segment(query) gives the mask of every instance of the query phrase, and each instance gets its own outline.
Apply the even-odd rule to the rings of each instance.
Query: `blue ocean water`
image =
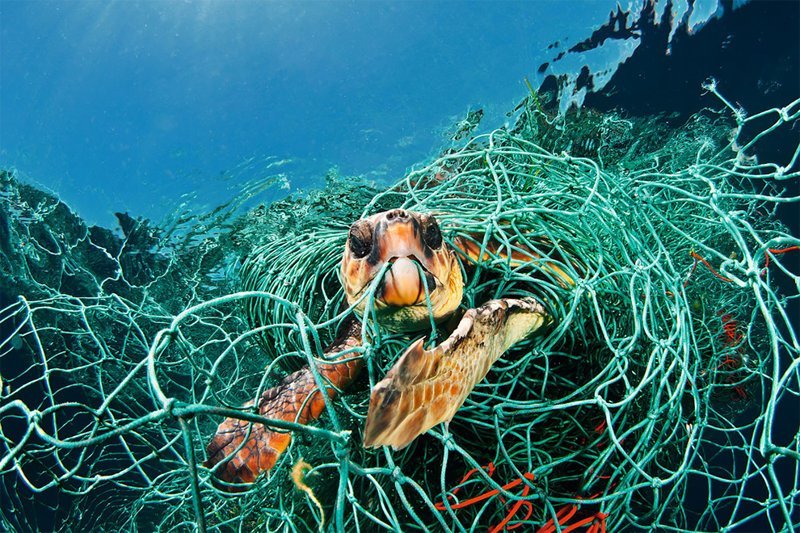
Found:
[[[439,149],[451,128],[472,109],[484,107],[487,128],[503,124],[504,116],[526,94],[525,77],[537,86],[546,74],[575,74],[587,63],[609,72],[639,44],[632,38],[606,42],[601,49],[573,54],[541,73],[537,67],[553,59],[555,42],[563,49],[582,40],[607,20],[618,0],[509,2],[496,6],[478,2],[330,2],[26,1],[4,0],[0,4],[0,166],[17,168],[21,175],[53,190],[90,222],[113,226],[113,212],[127,211],[159,221],[187,193],[203,205],[233,194],[248,175],[241,167],[268,168],[287,172],[293,190],[319,185],[324,172],[336,166],[341,172],[391,181]],[[716,1],[699,1],[686,25],[697,27],[723,10]],[[641,11],[642,2],[629,1],[622,7]]]

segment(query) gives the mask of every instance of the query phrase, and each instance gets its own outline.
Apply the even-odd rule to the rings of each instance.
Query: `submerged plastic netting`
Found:
[[[799,146],[785,166],[753,160],[749,154],[776,129],[798,126],[800,101],[756,115],[703,112],[678,129],[654,119],[625,119],[615,114],[548,117],[532,94],[513,128],[496,130],[455,147],[384,192],[333,178],[327,190],[240,212],[230,205],[203,217],[184,215],[164,229],[122,216],[124,238],[83,224],[62,204],[4,175],[3,276],[20,298],[2,310],[0,436],[4,528],[84,526],[150,529],[315,530],[371,531],[381,529],[615,531],[634,526],[715,531],[749,523],[787,529],[798,523],[798,427],[791,419],[800,391],[800,345],[786,309],[799,297],[800,275],[787,267],[800,242],[776,221],[776,207],[799,199],[781,191],[781,184],[798,178]],[[535,295],[556,318],[551,329],[505,354],[473,392],[448,428],[439,425],[401,452],[362,449],[361,437],[371,386],[380,380],[415,335],[387,334],[367,316],[363,346],[354,353],[368,363],[360,379],[330,403],[321,420],[307,426],[283,422],[275,426],[294,433],[291,447],[251,490],[237,494],[222,492],[204,466],[205,446],[224,416],[271,423],[241,406],[291,370],[319,359],[347,313],[337,273],[348,225],[360,216],[397,206],[437,214],[449,243],[457,236],[501,243],[501,252],[474,266],[464,259],[466,308],[498,296]],[[505,257],[515,249],[534,249],[541,258],[513,267]],[[568,288],[547,274],[553,262],[578,281]],[[767,123],[746,139],[740,130]],[[418,333],[443,339],[443,331]]]

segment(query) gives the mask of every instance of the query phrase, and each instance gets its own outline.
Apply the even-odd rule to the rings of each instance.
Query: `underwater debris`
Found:
[[[305,482],[305,475],[312,469],[311,465],[300,458],[295,464],[292,469],[292,479],[297,489],[303,492],[305,492],[318,509],[320,514],[319,526],[319,530],[324,532],[325,520],[325,515],[324,508],[315,495],[313,491]]]

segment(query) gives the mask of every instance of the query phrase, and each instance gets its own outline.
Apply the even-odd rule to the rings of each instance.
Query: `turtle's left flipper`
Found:
[[[227,418],[219,426],[216,433],[206,449],[208,459],[204,463],[205,468],[213,469],[215,476],[228,484],[220,486],[225,490],[236,491],[245,490],[247,484],[253,483],[261,472],[270,470],[289,445],[292,437],[290,432],[282,431],[270,426],[237,418]],[[281,383],[264,391],[258,401],[257,413],[266,418],[305,424],[320,417],[324,411],[326,403],[313,371],[307,366],[285,377]],[[337,389],[345,388],[354,380],[362,365],[361,359],[354,356],[352,349],[361,344],[361,323],[352,318],[342,326],[337,339],[325,350],[326,356],[335,360],[317,364],[317,372],[330,386],[326,391],[328,397],[333,398]],[[243,411],[255,411],[254,400],[241,407]]]
[[[449,338],[431,350],[423,350],[423,339],[418,340],[404,353],[382,381],[377,384],[372,391],[363,440],[365,447],[392,446],[395,450],[404,448],[418,436],[439,423],[451,420],[475,385],[483,379],[494,362],[513,345],[550,322],[550,318],[541,303],[532,298],[493,300],[467,312]]]

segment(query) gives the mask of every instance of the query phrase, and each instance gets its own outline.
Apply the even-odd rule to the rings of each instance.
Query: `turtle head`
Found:
[[[351,306],[358,301],[385,265],[390,265],[375,292],[375,308],[379,321],[386,327],[395,331],[410,331],[423,328],[429,321],[426,288],[429,295],[433,319],[439,322],[451,315],[460,304],[463,292],[463,282],[460,267],[453,252],[443,240],[439,224],[432,215],[394,209],[356,221],[350,228],[342,264],[342,276],[348,302]],[[359,315],[363,314],[367,299],[362,299],[354,309]]]

